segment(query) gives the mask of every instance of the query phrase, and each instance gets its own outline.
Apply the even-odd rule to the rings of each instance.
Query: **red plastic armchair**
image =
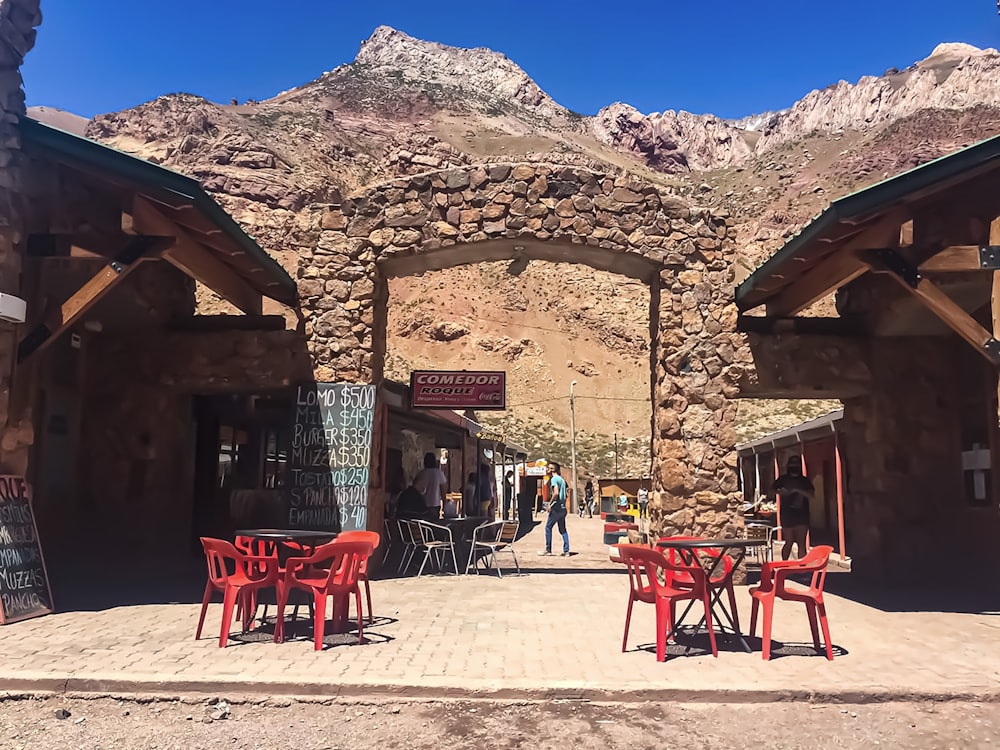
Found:
[[[381,539],[379,532],[358,530],[360,531],[354,531],[342,532],[337,537],[337,542],[358,541],[371,543],[373,552],[378,549]],[[369,558],[366,557],[362,562],[359,572],[359,584],[363,583],[366,597],[368,613],[368,625],[373,624],[373,614],[368,572],[368,568]]]
[[[764,563],[761,573],[761,585],[750,589],[752,600],[750,636],[755,634],[759,606],[763,606],[762,656],[764,660],[770,659],[773,610],[775,598],[805,603],[814,645],[817,650],[821,649],[817,619],[822,628],[827,660],[834,660],[823,593],[829,557],[833,550],[831,546],[818,546],[813,548],[801,560]],[[786,581],[792,574],[812,574],[808,588]]]
[[[326,605],[327,597],[333,597],[334,623],[340,622],[346,618],[350,594],[355,594],[358,616],[358,643],[363,643],[362,610],[359,585],[359,572],[363,561],[371,555],[373,548],[369,542],[355,541],[342,541],[338,540],[319,547],[311,556],[288,559],[278,586],[278,608],[274,639],[278,643],[284,642],[284,611],[291,588],[299,588],[314,594],[314,650],[321,650],[323,645]]]
[[[244,633],[249,627],[253,612],[250,603],[255,600],[258,589],[277,585],[279,581],[278,561],[276,557],[247,555],[237,549],[228,541],[202,537],[201,541],[205,551],[208,570],[208,576],[196,633],[196,640],[200,638],[208,605],[214,592],[218,591],[223,593],[223,610],[219,646],[226,647],[235,606],[239,603]]]
[[[733,625],[737,632],[740,630],[735,592],[732,577],[732,571],[735,563],[731,555],[723,555],[720,548],[700,548],[699,552],[712,558],[713,562],[721,558],[721,573],[717,568],[715,574],[708,581],[709,588],[713,591],[725,588],[729,601],[729,611],[733,619]],[[673,584],[683,587],[692,585],[690,576],[685,573],[674,573]],[[670,537],[663,537],[658,541],[689,541],[701,539],[700,537],[688,536],[672,536]],[[668,559],[673,563],[683,562],[683,558],[677,549],[670,549]]]
[[[699,565],[670,561],[661,552],[638,545],[617,545],[619,556],[629,571],[631,591],[625,633],[627,639],[632,601],[646,601],[651,596],[656,609],[656,652],[658,661],[665,661],[666,643],[675,632],[676,602],[686,600],[697,600],[702,602],[713,656],[719,656],[713,627],[710,601],[705,572]],[[680,587],[672,583],[674,575],[680,573],[690,575],[691,586]],[[661,576],[667,583],[660,583]]]

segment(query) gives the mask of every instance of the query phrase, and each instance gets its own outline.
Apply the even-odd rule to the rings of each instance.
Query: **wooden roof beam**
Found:
[[[258,315],[262,313],[262,294],[252,287],[230,266],[217,258],[185,229],[159,211],[156,205],[138,195],[133,202],[130,226],[132,230],[144,233],[171,236],[175,238],[175,242],[163,255],[164,259],[188,275],[204,284],[246,314]]]
[[[992,271],[1000,269],[1000,246],[991,243],[982,245],[958,245],[947,247],[936,253],[919,265],[919,271],[936,273],[978,271]]]
[[[834,255],[805,273],[767,303],[766,308],[768,317],[792,317],[869,270],[869,266],[854,253]]]
[[[867,259],[873,270],[887,274],[910,294],[920,300],[922,304],[932,312],[995,366],[1000,366],[1000,342],[960,306],[929,280],[921,275],[920,270],[900,255],[897,250],[888,249],[875,251],[867,255]]]
[[[130,245],[63,303],[50,306],[43,316],[42,322],[37,325],[18,343],[16,360],[20,363],[45,349],[120,283],[144,262],[158,259],[167,243],[162,237],[136,237]]]

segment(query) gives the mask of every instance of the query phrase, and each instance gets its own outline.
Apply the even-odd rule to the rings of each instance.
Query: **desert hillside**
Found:
[[[458,49],[413,38],[383,26],[362,44],[356,60],[263,102],[213,103],[193,94],[173,94],[86,122],[87,135],[197,177],[244,226],[294,274],[297,218],[311,202],[330,202],[386,179],[453,165],[493,161],[546,161],[635,174],[695,203],[730,213],[737,225],[739,242],[732,262],[739,281],[832,199],[1000,131],[1000,53],[959,44],[940,44],[926,59],[853,82],[823,82],[784,111],[752,114],[738,121],[669,110],[645,114],[624,103],[612,103],[590,118],[561,107],[509,58],[488,49]],[[509,412],[483,416],[533,452],[568,459],[569,385],[575,379],[581,469],[606,474],[614,472],[615,440],[620,473],[646,471],[650,436],[648,290],[640,283],[589,268],[532,262],[523,270],[496,263],[462,267],[391,281],[388,372],[403,381],[412,367],[504,368],[510,373]],[[829,402],[743,403],[740,412],[741,437],[762,434],[837,407]],[[71,114],[43,107],[31,114],[72,130],[82,126]],[[203,290],[200,303],[205,311],[224,310],[226,305]],[[566,292],[552,295],[554,278]]]

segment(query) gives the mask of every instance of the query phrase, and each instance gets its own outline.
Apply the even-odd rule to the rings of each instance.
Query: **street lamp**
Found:
[[[575,504],[579,503],[578,494],[578,480],[577,475],[576,452],[575,419],[575,413],[574,390],[577,381],[573,380],[570,385],[571,438],[571,457],[572,471],[573,493],[572,497]]]

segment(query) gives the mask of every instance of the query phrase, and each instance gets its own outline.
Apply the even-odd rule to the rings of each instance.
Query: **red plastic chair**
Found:
[[[738,633],[740,629],[735,592],[731,574],[734,564],[733,558],[729,555],[723,555],[720,548],[702,548],[697,551],[717,560],[721,555],[722,559],[722,570],[708,580],[709,589],[713,591],[725,588],[729,601],[729,610],[733,620],[733,625]],[[690,586],[692,581],[686,573],[675,573],[673,580],[674,584],[680,586]],[[657,541],[696,541],[701,537],[689,536],[671,536],[662,538]],[[669,549],[668,559],[673,563],[683,562],[683,558],[677,549]]]
[[[622,645],[622,652],[627,651],[627,642],[633,605],[636,601],[644,603],[656,604],[656,596],[650,583],[644,579],[644,569],[640,566],[627,563],[621,552],[621,548],[629,545],[615,544],[610,548],[614,551],[608,555],[611,561],[626,564],[630,587]]]
[[[255,602],[256,593],[259,589],[276,585],[280,582],[277,557],[246,555],[227,541],[202,537],[201,541],[205,551],[208,570],[208,576],[196,633],[196,640],[200,638],[208,606],[215,590],[223,593],[223,611],[219,647],[226,647],[235,606],[239,604],[244,633],[248,629],[253,611],[250,606],[251,596]]]
[[[355,531],[341,532],[336,539],[338,542],[357,541],[366,542],[372,545],[373,552],[378,549],[381,539],[379,532],[358,530],[360,531]],[[363,583],[365,590],[368,612],[368,623],[370,626],[373,622],[373,614],[368,572],[368,568],[369,558],[365,558],[362,562],[358,575],[359,579],[359,583]]]
[[[369,542],[337,540],[320,547],[310,556],[288,559],[278,586],[278,608],[274,639],[278,643],[284,642],[284,611],[291,588],[298,588],[311,592],[314,598],[314,650],[322,650],[327,597],[333,597],[334,622],[346,617],[350,593],[355,594],[358,616],[358,643],[363,643],[362,610],[359,585],[359,571],[363,561],[371,555],[373,548]]]
[[[656,652],[658,661],[665,661],[666,643],[674,633],[676,602],[685,600],[701,600],[705,613],[705,621],[714,657],[719,656],[713,626],[708,587],[704,570],[697,564],[688,565],[682,562],[671,562],[661,552],[643,546],[617,544],[619,557],[629,570],[630,585],[639,595],[636,600],[645,601],[642,597],[651,594],[656,610]],[[674,576],[679,573],[688,574],[692,583],[689,587],[676,587],[672,582]],[[628,630],[632,601],[631,594],[626,623],[626,639]],[[661,576],[666,583],[660,582]]]
[[[801,560],[764,563],[761,573],[761,586],[749,589],[753,598],[751,615],[750,636],[755,634],[759,606],[763,605],[762,655],[764,660],[769,660],[771,651],[771,634],[774,602],[776,598],[805,603],[815,648],[821,649],[817,624],[817,616],[822,629],[827,660],[834,660],[823,593],[829,557],[833,550],[832,546],[818,546],[813,548]],[[811,574],[811,580],[808,588],[787,581],[787,577],[794,574]]]

